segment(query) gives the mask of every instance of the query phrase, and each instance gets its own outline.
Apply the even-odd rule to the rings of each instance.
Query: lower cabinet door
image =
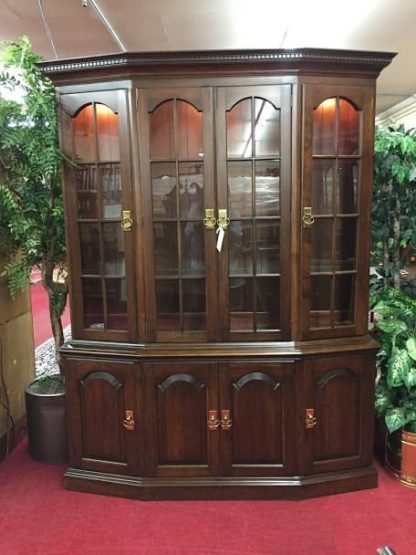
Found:
[[[296,366],[293,362],[278,363],[272,362],[251,362],[219,364],[220,418],[220,446],[222,474],[234,476],[277,476],[293,474],[295,470],[296,414],[295,376]]]
[[[308,474],[350,469],[370,465],[372,460],[373,442],[375,361],[372,354],[353,354],[342,356],[309,360],[304,362],[304,400],[303,429],[299,446],[302,452],[301,460],[305,463],[304,471]]]
[[[70,465],[81,469],[118,474],[133,475],[141,475],[141,457],[143,450],[143,424],[142,419],[143,409],[141,380],[142,376],[139,364],[127,361],[119,362],[92,360],[67,359],[64,364],[67,398],[68,436]]]
[[[146,417],[145,425],[147,450],[146,456],[147,460],[146,471],[149,476],[171,477],[214,476],[218,474],[219,447],[218,426],[214,413],[218,406],[218,363],[200,362],[171,362],[144,365],[145,379]]]

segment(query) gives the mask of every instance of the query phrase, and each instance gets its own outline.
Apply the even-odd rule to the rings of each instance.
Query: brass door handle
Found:
[[[123,425],[125,429],[129,431],[133,431],[135,428],[134,412],[130,410],[126,410],[125,413],[125,417],[123,421]]]
[[[315,220],[315,219],[312,213],[312,207],[304,207],[303,210],[302,222],[304,228],[308,228],[312,226]]]
[[[305,428],[306,430],[313,429],[317,424],[317,419],[315,416],[315,412],[313,408],[310,408],[305,410]]]
[[[221,410],[221,415],[220,424],[221,430],[226,431],[230,430],[232,427],[232,420],[230,416],[230,410]]]
[[[122,215],[121,226],[124,232],[130,232],[132,229],[133,223],[133,219],[131,218],[131,214],[130,210],[123,210]]]
[[[226,230],[230,222],[230,219],[228,218],[227,209],[219,209],[218,212],[218,218],[217,223],[220,229]]]
[[[214,213],[214,209],[210,208],[206,209],[205,210],[205,217],[203,220],[204,225],[207,230],[211,230],[215,229],[216,223],[216,221]]]
[[[216,410],[209,410],[208,413],[207,426],[209,431],[214,431],[219,429],[220,423],[219,419],[218,418],[218,411]]]

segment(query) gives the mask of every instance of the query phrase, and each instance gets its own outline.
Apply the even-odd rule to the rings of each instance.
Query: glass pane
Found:
[[[226,119],[227,133],[227,157],[252,157],[252,119],[251,98],[248,98],[239,102],[229,111],[227,111]]]
[[[310,305],[311,309],[310,318],[310,328],[331,327],[331,292],[332,276],[311,276],[311,286]]]
[[[334,172],[334,166],[335,162],[330,160],[317,160],[313,160],[312,175],[312,185],[311,194],[312,212],[314,215],[325,214],[333,214],[333,194]]]
[[[170,159],[175,158],[175,146],[173,108],[174,102],[172,99],[161,104],[149,115],[150,125],[150,155],[152,160],[163,159]]]
[[[350,325],[354,324],[354,309],[355,287],[355,275],[340,275],[335,277],[335,325]]]
[[[153,208],[153,218],[159,218],[170,217],[175,218],[177,214],[176,181],[176,170],[175,163],[155,163],[151,165],[152,188]]]
[[[79,224],[80,242],[81,266],[81,272],[84,274],[100,274],[100,237],[99,224]]]
[[[74,142],[75,160],[78,162],[92,162],[96,161],[96,152],[94,136],[94,114],[92,105],[88,105],[79,112],[73,119],[73,130]]]
[[[255,98],[255,156],[275,156],[280,154],[280,110],[275,108],[270,102],[260,98]]]
[[[332,228],[333,220],[332,218],[324,219],[319,219],[317,218],[311,228],[311,272],[329,272],[333,271],[332,262]]]
[[[193,106],[187,102],[179,100],[177,102],[178,147],[178,155],[180,159],[197,159],[203,157],[203,141],[202,118],[202,113],[200,112]]]
[[[256,274],[275,274],[280,272],[280,262],[279,258],[280,250],[279,246],[280,236],[279,230],[280,226],[280,223],[275,221],[261,221],[257,220],[256,225]]]
[[[236,220],[238,221],[231,221],[228,229],[229,251],[229,271],[230,275],[236,275],[247,274],[252,275],[253,271],[253,254],[252,250],[253,240],[253,227],[251,222],[242,221]]]
[[[339,121],[338,154],[343,155],[355,155],[359,153],[359,139],[360,117],[360,112],[354,108],[353,104],[343,99],[339,99]]]
[[[356,225],[357,221],[356,218],[338,218],[336,224],[336,270],[351,270],[355,269],[356,245]]]
[[[182,281],[183,287],[183,300],[184,322],[184,330],[206,330],[206,308],[205,279],[191,280],[187,280]]]
[[[338,160],[338,205],[337,207],[338,213],[357,213],[357,208],[358,185],[359,173],[359,162],[352,160]]]
[[[256,216],[278,216],[280,213],[280,161],[255,161],[255,182],[256,204]]]
[[[156,280],[156,293],[157,315],[157,327],[159,331],[171,331],[180,330],[179,299],[179,280]]]
[[[257,330],[280,329],[280,279],[277,277],[259,277],[256,282],[257,304],[257,315],[256,313]]]
[[[108,314],[108,328],[119,330],[127,329],[127,296],[126,279],[106,279],[107,310]]]
[[[104,224],[103,227],[104,261],[104,273],[108,275],[125,276],[125,266],[124,249],[123,232],[119,223],[115,223],[113,224]]]
[[[181,224],[182,243],[182,274],[203,274],[205,270],[204,234],[204,228],[202,222],[189,222]]]
[[[252,180],[252,164],[251,160],[246,162],[228,162],[228,188],[229,218],[251,217],[253,213]]]
[[[75,170],[75,180],[78,193],[78,216],[82,219],[98,219],[98,214],[97,187],[95,182],[96,170],[95,166],[78,166]]]
[[[230,327],[231,331],[254,331],[254,323],[253,312],[254,308],[253,303],[253,278],[231,278],[229,282],[230,322]]]
[[[335,155],[335,134],[336,112],[336,98],[329,98],[322,102],[313,112],[313,142],[312,151],[313,155],[331,154]]]
[[[158,275],[177,275],[178,271],[178,254],[177,231],[177,223],[166,222],[164,223],[160,222],[153,225],[154,237],[155,261],[155,273]]]
[[[180,217],[183,219],[197,219],[202,221],[203,217],[204,204],[203,185],[203,162],[199,164],[191,163],[179,163],[179,181],[180,185],[179,190]]]
[[[120,161],[120,150],[118,124],[118,116],[113,111],[103,104],[96,104],[96,113],[98,148],[99,160],[104,161]]]
[[[98,169],[99,183],[100,181],[102,189],[103,211],[103,219],[121,219],[121,212],[122,200],[121,193],[120,170],[119,164],[106,164],[104,165],[100,165]]]
[[[100,330],[104,330],[104,322],[103,299],[101,279],[93,278],[82,278],[83,290],[84,322],[85,327]]]

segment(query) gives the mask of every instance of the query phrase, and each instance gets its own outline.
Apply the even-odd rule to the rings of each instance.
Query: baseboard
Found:
[[[24,415],[16,421],[13,428],[11,429],[9,433],[5,433],[0,439],[0,462],[3,462],[7,456],[20,442],[26,435],[27,431],[27,424],[26,415]]]

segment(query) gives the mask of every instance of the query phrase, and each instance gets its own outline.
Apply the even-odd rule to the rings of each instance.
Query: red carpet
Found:
[[[398,555],[416,555],[416,534],[414,524],[416,512],[416,491],[402,486],[380,470],[380,485],[378,489],[298,502],[275,501],[269,502],[224,501],[214,502],[143,502],[67,491],[62,488],[63,465],[49,465],[33,462],[28,456],[26,443],[22,442],[0,468],[0,554],[6,555],[257,555],[375,555],[377,546],[388,545],[394,548]]]
[[[38,283],[31,285],[31,297],[32,307],[33,323],[35,347],[37,347],[43,343],[52,336],[51,326],[50,326],[48,302],[47,294],[41,283]],[[69,314],[69,306],[67,305],[62,319],[64,328],[70,323]]]

